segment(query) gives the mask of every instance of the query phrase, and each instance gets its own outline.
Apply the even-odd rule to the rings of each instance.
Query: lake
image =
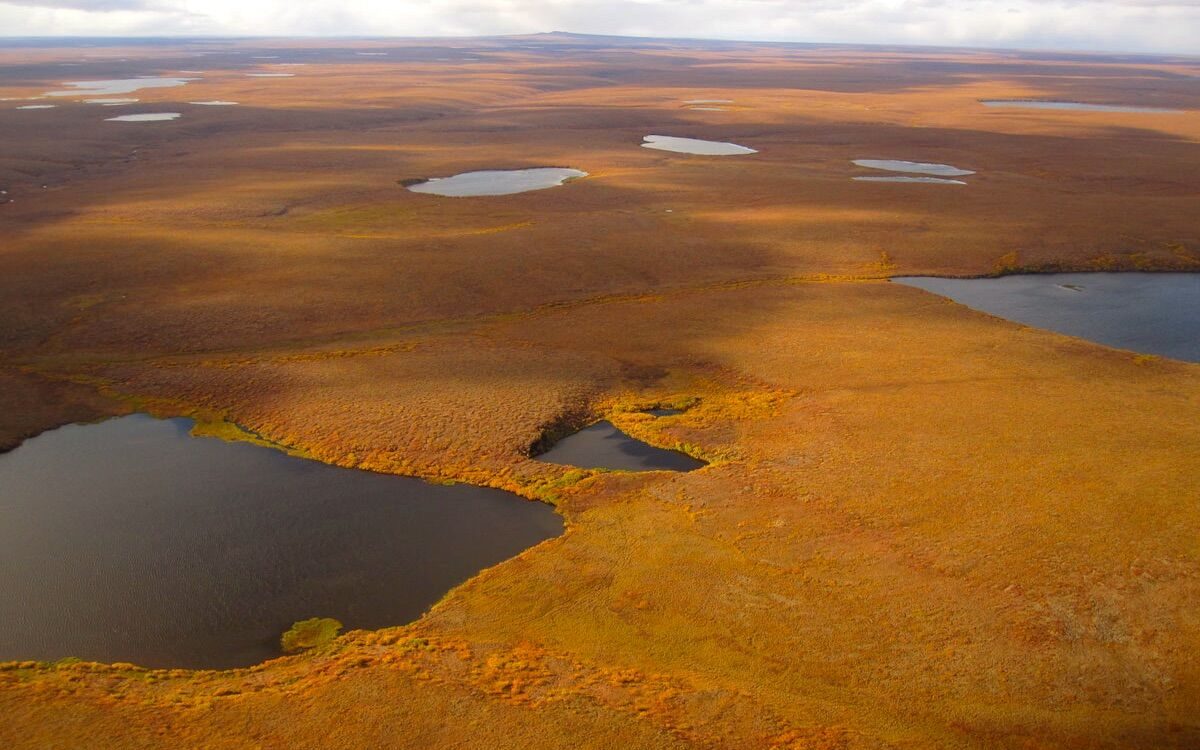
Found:
[[[432,178],[407,186],[410,191],[449,197],[463,197],[508,195],[560,186],[568,181],[588,176],[588,172],[566,168],[533,168],[512,170],[487,170],[467,172],[444,178]]]
[[[646,135],[641,145],[646,148],[689,154],[715,156],[740,155],[758,153],[755,149],[732,143],[680,137],[657,135]]]
[[[261,446],[190,436],[191,421],[134,415],[90,425],[71,425],[45,433],[0,456],[0,646],[0,660],[50,660],[71,656],[106,662],[123,661],[154,667],[224,668],[251,665],[279,655],[279,637],[294,621],[316,616],[337,618],[349,628],[377,628],[411,622],[453,587],[479,572],[563,531],[563,522],[551,507],[503,491],[466,485],[440,486],[413,479],[334,467]]]
[[[1115,273],[1093,272],[1016,275],[981,279],[952,279],[925,277],[895,277],[892,281],[939,294],[976,309],[1030,326],[1051,330],[1118,348],[1200,363],[1200,274],[1176,273]]]

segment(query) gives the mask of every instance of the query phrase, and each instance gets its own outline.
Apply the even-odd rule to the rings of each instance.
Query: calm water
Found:
[[[145,122],[168,121],[178,119],[182,113],[168,113],[155,113],[133,114],[106,118],[106,121],[123,122]]]
[[[174,87],[183,85],[197,79],[184,77],[147,77],[143,78],[63,82],[72,89],[46,92],[47,96],[77,96],[81,95],[96,96],[116,95],[132,93],[141,89]]]
[[[931,163],[926,163],[897,160],[858,159],[852,161],[855,165],[872,169],[930,175],[944,177],[952,177],[970,175],[976,173],[970,170],[961,169],[950,165]]]
[[[852,178],[854,181],[867,182],[898,183],[916,183],[939,184],[967,185],[967,183],[961,180],[934,177],[894,176],[857,176]]]
[[[537,460],[586,468],[597,468],[636,471],[661,470],[688,471],[705,466],[704,462],[682,453],[655,447],[626,435],[608,421],[600,421],[559,441],[548,451],[538,456]]]
[[[588,176],[588,172],[566,168],[534,168],[514,170],[488,170],[463,173],[445,178],[434,178],[409,186],[408,189],[414,192],[432,194],[447,197],[461,197],[507,195],[556,187],[570,180]]]
[[[893,281],[943,295],[970,307],[1025,324],[1087,339],[1113,347],[1200,363],[1200,274],[1170,273],[1065,273],[1058,274],[1017,275],[985,279],[947,279],[923,277],[897,277]]]
[[[981,104],[991,107],[1025,108],[1032,109],[1067,110],[1102,112],[1155,113],[1181,113],[1183,110],[1142,106],[1122,105],[1106,105],[1064,101],[1026,100],[982,100]]]
[[[66,656],[158,666],[225,667],[248,665],[279,655],[277,638],[294,621],[314,616],[336,617],[349,628],[375,628],[412,621],[454,586],[481,571],[563,531],[562,521],[550,507],[490,488],[433,485],[417,480],[333,467],[249,444],[189,436],[190,420],[161,420],[137,414],[92,425],[74,425],[47,432],[0,457],[0,648],[0,659],[55,659]]]
[[[681,153],[716,156],[741,155],[757,153],[755,149],[728,142],[722,142],[680,137],[656,135],[646,135],[641,145],[647,148]]]

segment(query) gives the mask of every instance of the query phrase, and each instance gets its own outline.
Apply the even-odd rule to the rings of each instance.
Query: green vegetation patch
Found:
[[[335,638],[343,627],[341,622],[332,618],[321,618],[316,617],[296,622],[281,636],[281,645],[283,652],[290,654],[310,649],[327,644]]]

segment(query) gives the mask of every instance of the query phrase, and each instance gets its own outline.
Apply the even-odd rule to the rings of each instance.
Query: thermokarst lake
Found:
[[[64,82],[64,86],[72,87],[71,89],[46,92],[45,95],[58,97],[83,95],[92,96],[106,96],[132,93],[141,89],[156,88],[166,88],[180,86],[197,79],[189,77],[143,77],[145,78],[116,79]]]
[[[633,471],[665,470],[674,471],[689,471],[705,466],[704,462],[683,453],[659,448],[635,439],[616,428],[610,421],[598,422],[560,440],[547,451],[537,456],[537,460],[586,468],[594,468]],[[674,410],[660,410],[662,416],[678,413]]]
[[[570,180],[586,177],[589,173],[576,169],[547,167],[515,170],[487,170],[462,173],[447,178],[432,178],[406,186],[411,191],[449,197],[489,196],[514,194],[560,186]]]
[[[970,307],[1020,323],[1086,339],[1113,347],[1200,363],[1200,274],[1176,273],[1112,273],[1094,272],[1015,275],[996,278],[956,279],[925,277],[895,277],[893,281],[942,295]]]
[[[441,486],[419,480],[333,467],[260,446],[190,436],[191,421],[134,415],[89,425],[72,425],[41,434],[0,457],[0,619],[0,660],[79,658],[162,667],[224,668],[249,665],[280,655],[279,636],[295,621],[316,616],[337,618],[348,628],[377,628],[412,621],[456,584],[564,530],[561,519],[549,506],[502,491],[465,485]]]
[[[732,143],[680,137],[657,135],[646,135],[641,145],[646,148],[689,154],[714,156],[741,155],[757,153],[755,149]]]
[[[123,115],[109,118],[105,121],[122,122],[147,122],[168,121],[177,119],[181,117],[181,113],[169,112],[164,113],[150,113]]]

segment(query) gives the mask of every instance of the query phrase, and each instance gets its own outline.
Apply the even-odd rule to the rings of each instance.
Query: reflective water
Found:
[[[1032,109],[1069,110],[1103,112],[1154,113],[1182,113],[1183,110],[1176,109],[1126,105],[1108,105],[1063,101],[1027,100],[981,100],[982,105],[993,107],[1024,108]]]
[[[891,176],[856,176],[851,179],[862,182],[906,183],[952,184],[957,185],[966,185],[966,182],[959,180],[931,177]]]
[[[118,106],[136,103],[140,100],[136,98],[96,98],[82,100],[87,104],[97,104],[105,106]]]
[[[535,168],[515,170],[489,170],[468,172],[444,178],[434,178],[408,186],[410,191],[449,197],[488,196],[513,194],[559,186],[570,180],[586,177],[588,173],[577,169],[561,168]]]
[[[106,121],[123,122],[143,122],[166,121],[178,119],[182,113],[145,113],[143,114],[136,114],[124,115],[110,118],[106,118]]]
[[[193,105],[214,106],[231,106],[236,105],[239,103],[234,101],[212,100],[207,101],[193,101],[188,103]]]
[[[934,163],[927,163],[897,160],[857,159],[852,162],[861,167],[881,170],[931,175],[945,177],[963,176],[975,174],[974,171],[962,169],[949,165]]]
[[[682,453],[655,447],[633,438],[618,430],[610,421],[600,421],[558,441],[551,449],[536,458],[542,461],[579,467],[637,471],[657,470],[688,471],[705,466],[704,462]]]
[[[100,96],[126,94],[149,88],[163,88],[181,86],[198,79],[185,77],[146,77],[142,78],[64,82],[63,85],[72,87],[72,90],[65,90],[46,92],[47,96]]]
[[[15,109],[20,110],[34,110],[54,108],[58,105],[48,104],[37,104],[35,105],[24,105],[16,107]]]
[[[740,155],[758,153],[755,149],[731,143],[679,137],[656,135],[646,135],[641,146],[648,148],[689,154],[718,156],[731,155]]]
[[[453,587],[482,570],[562,532],[563,523],[550,507],[502,491],[465,485],[440,486],[418,480],[327,466],[264,447],[189,436],[190,420],[161,420],[135,415],[92,425],[73,425],[42,434],[0,459],[0,660],[81,658],[156,666],[227,667],[252,664],[279,655],[278,638],[294,621],[315,616],[335,617],[349,628],[376,628],[412,621]]]
[[[1113,347],[1200,363],[1200,274],[1172,273],[1062,273],[1021,275],[982,279],[947,279],[923,277],[896,277],[893,281],[945,296],[970,307],[1025,324],[1083,338]]]

